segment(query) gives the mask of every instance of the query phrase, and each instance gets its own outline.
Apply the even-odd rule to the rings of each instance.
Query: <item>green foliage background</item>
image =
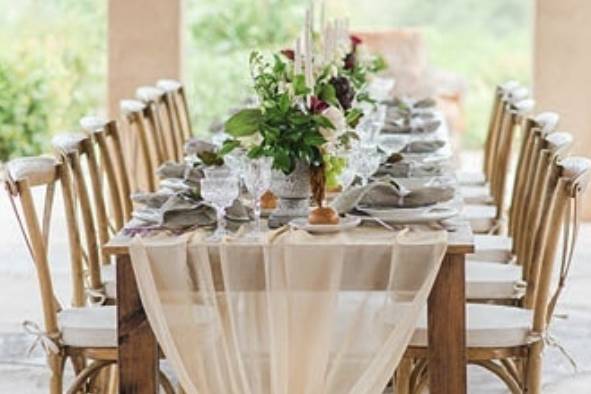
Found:
[[[79,118],[86,113],[104,111],[106,91],[106,0],[0,0],[0,130],[0,162],[17,155],[34,154],[48,148],[51,133],[75,129]],[[530,83],[530,65],[533,0],[367,0],[328,0],[329,15],[350,15],[354,27],[389,27],[412,26],[423,28],[429,44],[432,64],[463,75],[469,85],[466,106],[468,130],[464,141],[474,147],[482,141],[493,87],[496,83],[510,78]],[[291,41],[300,29],[307,0],[186,0],[187,46],[185,69],[193,114],[199,133],[205,133],[212,120],[224,116],[230,108],[249,93],[248,56],[252,49],[276,49]]]

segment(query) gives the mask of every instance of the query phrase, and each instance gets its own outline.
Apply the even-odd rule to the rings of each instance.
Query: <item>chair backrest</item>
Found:
[[[82,246],[72,198],[72,185],[68,168],[57,162],[53,157],[26,157],[12,160],[6,165],[6,174],[5,185],[28,248],[34,263],[38,281],[44,320],[45,330],[50,338],[57,339],[59,330],[57,320],[57,314],[62,308],[55,295],[48,255],[51,214],[53,206],[55,188],[59,183],[62,191],[69,244],[70,260],[73,288],[71,305],[79,307],[85,305],[85,295],[83,283],[84,276]],[[34,203],[32,188],[45,188],[45,197],[43,206],[39,211]],[[17,198],[20,203],[20,210],[16,202]]]
[[[178,81],[171,79],[162,79],[157,82],[157,87],[168,93],[165,97],[165,104],[171,107],[166,111],[171,111],[176,118],[176,123],[178,126],[177,134],[179,138],[181,151],[180,152],[182,158],[184,144],[192,137],[193,133],[192,124],[185,90],[182,84]],[[166,99],[168,95],[169,100]]]
[[[556,182],[554,174],[557,163],[572,143],[572,136],[565,132],[555,132],[545,136],[543,141],[537,162],[528,199],[523,205],[524,214],[523,221],[520,225],[520,231],[516,234],[515,243],[515,251],[518,261],[523,267],[523,279],[528,283],[533,280],[530,275],[536,252],[536,243],[539,236],[540,226],[543,217],[548,209],[546,197]],[[531,303],[534,292],[525,296],[525,304]]]
[[[522,130],[521,144],[514,180],[510,210],[508,228],[508,235],[512,237],[519,237],[520,223],[520,214],[528,200],[525,197],[530,184],[533,182],[533,178],[528,178],[528,172],[531,165],[533,148],[540,149],[540,146],[534,144],[535,135],[540,135],[541,131],[545,135],[550,132],[555,130],[559,118],[557,114],[550,112],[545,112],[535,116],[526,118],[523,125]],[[536,160],[538,156],[536,153]]]
[[[579,223],[581,197],[587,187],[591,173],[591,160],[580,157],[570,157],[557,163],[552,168],[551,177],[556,179],[556,185],[551,193],[546,196],[548,209],[542,220],[535,258],[536,264],[532,267],[531,280],[535,280],[534,295],[534,314],[533,331],[543,333],[549,322],[558,298],[565,284],[572,260]],[[564,232],[564,242],[560,270],[559,282],[555,292],[551,295],[553,271],[555,267],[561,226]]]
[[[171,160],[175,160],[175,147],[176,143],[173,139],[174,136],[169,132],[169,128],[165,126],[163,119],[164,113],[164,105],[163,100],[165,93],[163,90],[152,86],[143,86],[136,89],[136,97],[139,101],[143,102],[145,106],[144,115],[147,123],[151,130],[152,134],[155,138],[158,165]]]
[[[106,243],[109,239],[107,214],[103,195],[99,168],[95,153],[89,136],[83,133],[63,133],[55,136],[51,141],[56,155],[62,163],[62,168],[71,174],[72,188],[71,199],[75,215],[81,215],[81,224],[84,229],[83,234],[85,248],[82,251],[88,271],[88,287],[90,291],[99,293],[103,292],[103,286],[101,278],[100,262],[107,263],[110,256],[100,253],[100,245]],[[90,179],[91,189],[87,186]]]
[[[491,161],[491,176],[490,181],[491,195],[496,203],[497,213],[497,219],[503,218],[505,203],[505,193],[510,162],[512,146],[515,134],[515,130],[522,122],[525,118],[526,114],[532,109],[534,104],[533,100],[527,99],[522,99],[515,101],[510,95],[503,100],[504,110],[503,109],[498,137],[495,142],[494,155],[494,161]]]
[[[80,120],[80,125],[83,131],[89,135],[91,141],[95,147],[95,153],[99,158],[102,179],[106,180],[106,185],[109,193],[110,209],[110,217],[109,226],[116,232],[122,229],[125,223],[130,220],[132,211],[132,204],[130,196],[131,191],[128,170],[123,155],[122,147],[117,122],[113,120],[109,121],[99,117],[93,116],[86,116]],[[100,190],[95,190],[94,193],[100,193]],[[100,182],[103,187],[105,182]]]
[[[120,103],[120,109],[128,127],[128,144],[131,154],[129,155],[127,165],[129,170],[130,178],[133,182],[131,186],[133,192],[140,191],[155,191],[157,187],[157,179],[155,174],[155,170],[159,164],[157,153],[157,139],[149,130],[146,124],[146,120],[144,116],[146,105],[140,101],[134,100],[122,100]]]

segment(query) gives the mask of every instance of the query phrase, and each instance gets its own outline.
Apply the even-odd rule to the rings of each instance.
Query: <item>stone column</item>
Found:
[[[534,88],[537,110],[541,111],[548,110],[558,112],[561,117],[559,128],[573,134],[575,142],[571,153],[591,157],[591,22],[589,18],[591,14],[591,1],[573,0],[536,0],[534,47]],[[591,219],[591,193],[587,193],[583,206],[583,215],[585,219]]]
[[[108,8],[108,109],[110,117],[115,117],[119,115],[118,103],[123,98],[133,98],[135,90],[139,85],[154,84],[159,78],[169,78],[180,79],[182,70],[182,33],[184,29],[182,14],[182,0],[109,0]]]

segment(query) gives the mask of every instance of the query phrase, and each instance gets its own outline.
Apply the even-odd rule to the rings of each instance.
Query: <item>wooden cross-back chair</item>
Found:
[[[75,215],[79,215],[84,229],[84,247],[81,251],[85,261],[88,273],[88,290],[100,299],[104,297],[104,288],[101,277],[101,264],[110,264],[109,256],[100,253],[100,246],[108,241],[109,237],[108,222],[105,200],[101,193],[97,192],[102,190],[102,182],[98,162],[90,138],[84,133],[67,133],[55,135],[52,141],[52,145],[58,159],[63,163],[62,168],[69,172],[73,187],[71,197]],[[88,185],[90,179],[90,188]]]
[[[513,239],[514,249],[513,255],[510,250],[506,253],[514,257],[506,264],[494,261],[479,261],[469,260],[466,265],[467,297],[471,301],[519,305],[524,301],[527,306],[527,289],[531,286],[536,286],[529,274],[529,268],[532,263],[536,245],[535,241],[538,234],[541,217],[545,212],[544,199],[549,173],[551,169],[572,143],[572,137],[569,133],[561,132],[555,132],[546,136],[536,166],[537,170],[532,180],[535,190],[527,205],[528,214],[522,228]]]
[[[166,92],[164,98],[164,102],[167,107],[167,112],[173,114],[176,120],[178,139],[182,142],[181,147],[191,138],[193,134],[192,125],[188,103],[184,87],[180,82],[172,79],[162,79],[157,81],[156,86]],[[183,153],[181,148],[181,156]]]
[[[502,117],[502,113],[504,109],[502,104],[508,93],[519,88],[519,83],[515,81],[508,81],[495,87],[492,106],[489,118],[485,142],[483,148],[483,167],[482,172],[470,172],[464,173],[460,172],[458,175],[459,184],[467,186],[486,186],[490,179],[491,172],[492,168],[490,164],[494,155],[495,142],[499,131],[500,121]]]
[[[532,161],[537,159],[541,144],[533,142],[554,130],[558,122],[558,114],[546,112],[532,117],[527,117],[522,128],[523,133],[521,146],[518,157],[513,189],[511,195],[511,202],[508,220],[508,235],[494,235],[478,234],[474,236],[475,254],[468,256],[471,261],[481,261],[510,262],[515,255],[519,237],[522,233],[522,228],[518,222],[518,214],[522,212],[523,206],[529,202],[525,191],[535,179],[533,175],[528,175],[529,168],[533,167]]]
[[[47,354],[47,362],[51,372],[49,388],[51,394],[61,394],[63,390],[63,378],[66,361],[71,360],[75,375],[73,380],[67,394],[94,392],[100,385],[96,378],[104,368],[115,364],[118,358],[117,315],[116,306],[87,307],[85,290],[83,284],[85,243],[82,238],[90,239],[85,232],[91,230],[78,216],[74,194],[78,188],[69,165],[49,157],[18,158],[7,163],[5,186],[36,270],[43,312],[43,329],[32,322],[25,322],[26,329],[35,335]],[[56,295],[51,273],[49,253],[50,245],[50,223],[56,186],[61,187],[64,214],[66,221],[72,284],[72,307],[63,307]],[[42,209],[37,209],[33,196],[33,189],[45,189],[45,198]],[[165,375],[160,372],[160,383],[167,394],[174,394],[174,389]]]
[[[136,89],[136,98],[145,104],[144,115],[153,135],[155,136],[158,165],[168,161],[173,161],[177,160],[180,141],[177,141],[174,131],[170,126],[170,121],[164,103],[165,92],[158,88],[151,86],[144,86]]]
[[[161,162],[158,156],[158,145],[157,138],[147,125],[144,113],[147,106],[140,101],[134,100],[122,100],[120,103],[120,108],[128,129],[127,138],[129,155],[127,165],[129,172],[130,180],[133,181],[131,185],[132,192],[141,191],[156,191],[158,182],[155,170]]]
[[[553,162],[546,178],[543,201],[544,213],[541,218],[535,242],[534,259],[529,271],[536,285],[526,289],[532,300],[531,309],[508,306],[477,304],[467,304],[467,354],[468,362],[487,369],[501,379],[512,393],[530,393],[537,394],[541,392],[542,351],[548,339],[547,330],[560,294],[565,285],[570,268],[577,236],[581,196],[588,184],[591,170],[591,161],[584,158],[568,158],[559,162]],[[396,374],[397,393],[420,393],[427,383],[428,366],[427,355],[427,327],[425,318],[416,330],[407,353]],[[560,275],[558,284],[552,292],[552,277],[561,226],[563,230],[565,242],[560,265]]]
[[[110,217],[112,219],[110,227],[116,232],[120,231],[126,222],[130,220],[133,208],[130,196],[131,191],[129,176],[123,154],[119,129],[116,120],[108,121],[99,117],[93,116],[86,116],[80,120],[80,125],[83,131],[88,134],[98,156],[104,182],[108,188],[111,212]],[[100,193],[100,190],[95,190],[95,193]]]
[[[501,99],[501,109],[498,132],[493,141],[491,141],[494,161],[491,162],[490,177],[489,182],[490,188],[480,187],[484,194],[484,200],[480,203],[475,204],[476,201],[468,201],[464,209],[464,217],[471,222],[474,233],[488,233],[497,234],[502,231],[505,218],[505,192],[508,172],[511,160],[511,149],[516,128],[521,127],[524,118],[533,106],[533,100],[523,98],[523,92],[517,96],[508,95]],[[465,194],[464,189],[461,194]]]

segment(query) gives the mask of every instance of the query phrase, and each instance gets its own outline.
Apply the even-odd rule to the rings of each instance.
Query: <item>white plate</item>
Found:
[[[455,179],[451,176],[441,175],[443,176],[425,177],[397,178],[392,178],[395,182],[404,187],[412,191],[417,190],[428,187],[439,187],[454,186],[456,183]]]
[[[398,224],[435,222],[451,218],[458,215],[459,211],[455,208],[436,205],[435,206],[423,208],[409,208],[387,209],[379,209],[363,208],[359,207],[358,210],[366,213],[371,216],[390,223]]]
[[[170,190],[174,192],[179,192],[190,191],[192,187],[185,183],[184,179],[178,178],[167,178],[160,181],[159,185],[161,189],[166,189]]]
[[[341,217],[339,224],[309,224],[307,218],[297,218],[290,221],[289,224],[293,228],[307,231],[311,233],[333,233],[342,231],[346,231],[356,227],[360,224],[362,218],[356,217],[347,216],[345,217]]]

